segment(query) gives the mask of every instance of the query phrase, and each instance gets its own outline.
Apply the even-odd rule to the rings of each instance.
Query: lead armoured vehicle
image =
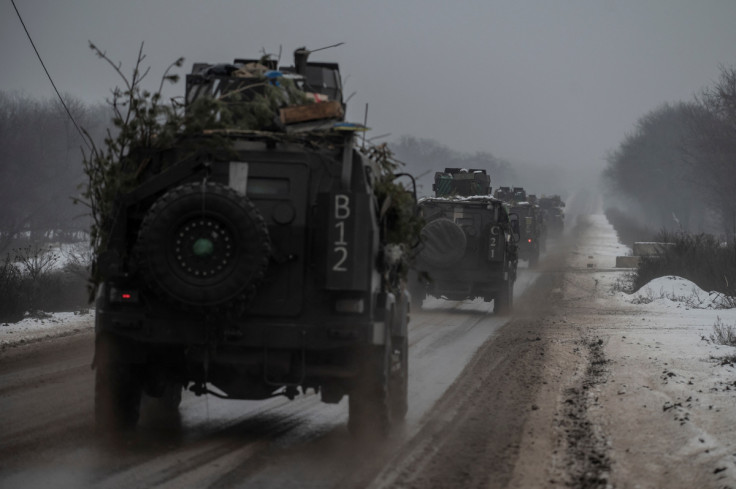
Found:
[[[452,168],[446,168],[444,172],[436,172],[434,186],[435,196],[421,199],[419,205],[425,224],[422,230],[422,244],[410,276],[410,288],[414,305],[420,307],[426,296],[457,300],[480,298],[494,302],[494,313],[509,313],[513,303],[513,289],[516,276],[517,263],[516,240],[519,235],[515,216],[510,217],[501,201],[491,196],[490,178],[485,170]]]
[[[409,294],[403,288],[400,269],[402,245],[388,240],[398,218],[383,194],[393,178],[375,152],[361,150],[354,143],[354,126],[345,123],[338,65],[307,62],[304,50],[297,51],[295,67],[280,68],[257,60],[240,60],[224,65],[196,64],[187,79],[187,104],[202,98],[223,98],[232,93],[247,93],[253,87],[296,88],[321,103],[282,108],[264,129],[204,131],[197,137],[205,144],[193,145],[191,140],[167,150],[143,153],[135,188],[117,197],[109,244],[97,259],[101,281],[96,298],[96,418],[102,430],[135,427],[142,394],[157,398],[170,407],[177,407],[183,389],[229,399],[265,399],[281,395],[291,398],[310,388],[319,393],[323,402],[336,403],[349,396],[349,429],[356,433],[388,432],[407,413],[407,330]],[[257,93],[238,98],[239,104],[257,99]],[[216,145],[225,137],[227,148]]]

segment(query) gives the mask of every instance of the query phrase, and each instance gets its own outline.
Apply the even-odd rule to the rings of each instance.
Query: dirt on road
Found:
[[[736,381],[735,370],[712,356],[713,345],[705,340],[713,324],[673,324],[666,318],[651,318],[652,312],[612,298],[626,272],[612,269],[616,250],[598,235],[613,232],[601,216],[596,220],[582,220],[575,234],[544,262],[539,279],[516,306],[515,318],[477,352],[465,371],[428,416],[421,432],[371,487],[440,488],[736,488],[736,402],[736,390],[722,377]]]

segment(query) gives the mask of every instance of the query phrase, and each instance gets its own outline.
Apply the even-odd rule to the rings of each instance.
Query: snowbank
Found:
[[[726,309],[730,307],[728,298],[715,291],[707,292],[689,280],[676,276],[667,276],[654,279],[631,295],[623,294],[628,297],[628,301],[634,304],[653,304],[665,308],[715,309]]]
[[[67,312],[48,314],[42,314],[42,317],[28,317],[16,323],[0,323],[0,350],[17,345],[84,332],[94,330],[94,309],[82,313],[74,312]]]

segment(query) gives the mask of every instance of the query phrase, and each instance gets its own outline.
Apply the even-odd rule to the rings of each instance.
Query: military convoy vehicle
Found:
[[[228,399],[262,400],[277,396],[292,398],[313,388],[325,403],[338,403],[346,394],[349,399],[349,428],[354,434],[388,433],[407,413],[409,295],[404,287],[400,269],[404,246],[388,239],[398,222],[391,203],[379,190],[391,185],[393,176],[374,151],[361,150],[354,141],[355,125],[345,123],[338,64],[307,62],[305,50],[297,51],[295,66],[276,69],[275,63],[241,59],[226,65],[196,64],[186,80],[187,105],[203,97],[225,100],[229,93],[249,93],[250,86],[285,86],[287,78],[312,99],[324,102],[282,108],[273,118],[267,117],[265,130],[203,130],[195,141],[189,140],[164,151],[143,153],[133,189],[118,196],[108,245],[96,260],[101,279],[96,298],[95,407],[98,426],[107,431],[135,427],[143,393],[176,409],[183,389]],[[502,254],[505,244],[505,227],[497,227],[493,252]],[[489,199],[495,215],[503,215]],[[227,148],[214,144],[225,138]]]
[[[491,195],[490,179],[485,170],[452,168],[447,168],[442,172],[436,172],[434,186],[435,196],[421,199],[419,205],[425,224],[421,232],[422,242],[410,278],[410,289],[414,306],[419,307],[427,296],[456,300],[483,298],[486,302],[494,301],[494,313],[509,313],[513,303],[513,290],[516,277],[517,261],[516,242],[518,238],[518,223],[514,215],[510,217],[502,202]]]
[[[542,210],[547,229],[550,236],[555,237],[561,235],[564,229],[564,212],[562,208],[566,206],[559,195],[553,195],[551,196],[542,196],[539,200],[539,204]]]
[[[524,188],[520,187],[501,187],[495,191],[495,197],[506,202],[509,212],[519,217],[519,231],[520,237],[518,245],[518,258],[528,261],[530,268],[537,265],[541,253],[546,247],[546,231],[543,216],[539,205],[533,203],[535,196],[528,196]]]

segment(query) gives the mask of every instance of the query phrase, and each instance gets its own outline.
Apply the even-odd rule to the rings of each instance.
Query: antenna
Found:
[[[331,48],[340,46],[346,43],[342,42],[340,42],[335,44],[323,47],[317,49],[309,50],[310,54],[311,53],[319,51],[324,50]]]
[[[371,142],[377,139],[384,138],[390,136],[391,136],[392,133],[383,133],[385,134],[381,134],[368,139],[367,138],[367,142]]]
[[[366,136],[367,128],[368,107],[368,102],[365,106],[364,123],[363,140],[362,145],[362,149],[365,149]]]

